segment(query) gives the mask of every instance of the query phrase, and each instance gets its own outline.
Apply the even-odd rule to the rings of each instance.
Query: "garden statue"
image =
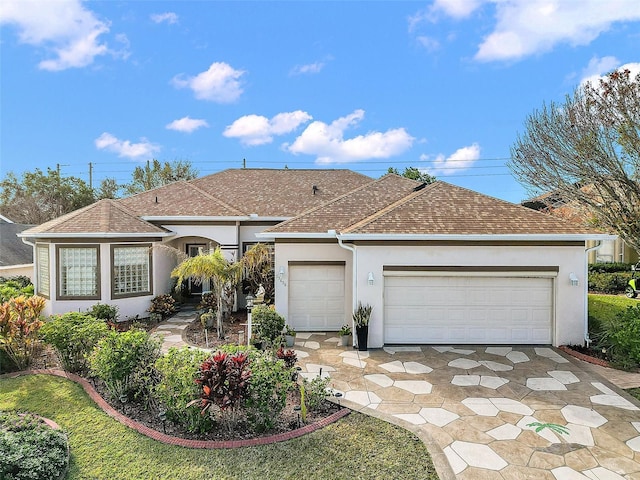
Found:
[[[262,284],[259,284],[259,287],[255,295],[254,305],[255,304],[260,304],[264,303],[265,290]]]

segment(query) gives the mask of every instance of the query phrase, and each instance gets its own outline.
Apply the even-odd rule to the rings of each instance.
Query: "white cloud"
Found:
[[[252,146],[266,144],[272,142],[275,135],[282,135],[293,131],[298,128],[301,124],[306,123],[313,118],[306,112],[298,110],[299,111],[280,113],[269,119],[266,117],[258,115],[247,115],[239,118],[226,128],[222,135],[229,138],[239,138],[243,144]]]
[[[38,65],[41,70],[59,71],[71,68],[80,68],[92,64],[97,56],[112,53],[100,37],[110,31],[110,24],[97,18],[93,12],[85,8],[79,0],[49,1],[21,0],[3,0],[0,4],[0,24],[11,24],[16,26],[20,42],[45,49],[53,53],[53,57],[43,60]]]
[[[325,62],[319,62],[315,62],[310,64],[302,65],[297,65],[291,70],[290,75],[314,74],[318,73],[326,66]]]
[[[436,39],[425,35],[421,35],[416,37],[417,42],[425,49],[430,52],[434,52],[440,48],[440,42]]]
[[[432,6],[432,11],[442,11],[447,15],[457,19],[465,18],[469,16],[484,3],[484,0],[435,0]]]
[[[377,158],[389,158],[402,153],[412,146],[414,139],[403,128],[391,129],[384,132],[371,132],[348,139],[344,139],[344,133],[347,128],[358,125],[364,117],[364,110],[357,110],[352,113],[329,124],[318,121],[312,122],[294,142],[292,145],[283,145],[290,153],[315,155],[317,164],[345,163]]]
[[[172,80],[172,84],[177,88],[190,88],[197,99],[206,100],[221,103],[231,103],[238,99],[243,92],[240,79],[245,72],[241,70],[236,70],[226,63],[222,62],[214,62],[207,70],[193,77],[189,77],[182,74],[175,76]]]
[[[640,2],[625,0],[589,0],[575,1],[553,0],[506,0],[495,2],[497,22],[493,31],[482,42],[475,56],[476,60],[486,62],[508,60],[517,60],[527,56],[551,51],[557,44],[565,43],[573,46],[586,45],[610,28],[613,23],[640,20]]]
[[[128,140],[124,141],[117,138],[110,133],[104,132],[95,140],[95,145],[98,150],[106,150],[118,154],[119,157],[125,157],[133,159],[137,159],[141,157],[150,157],[156,152],[160,151],[160,146],[154,144],[142,138],[140,143],[132,143]]]
[[[447,158],[442,154],[438,154],[432,161],[428,155],[423,155],[419,158],[423,161],[428,161],[432,162],[432,166],[421,170],[425,170],[431,175],[441,175],[445,176],[458,173],[471,167],[480,157],[480,147],[477,143],[473,143],[472,145],[460,148]]]
[[[608,56],[603,58],[593,57],[583,72],[583,73],[580,85],[583,86],[590,82],[593,87],[598,85],[603,76],[615,70],[630,70],[633,79],[633,77],[640,73],[640,63],[628,63],[620,66],[620,62],[614,57]]]
[[[192,119],[188,116],[179,119],[175,120],[172,122],[166,125],[166,129],[173,130],[188,133],[190,133],[200,128],[207,127],[209,126],[205,119]]]
[[[163,22],[170,24],[176,24],[178,21],[178,15],[173,12],[167,12],[163,13],[150,14],[150,17],[153,22],[159,24]]]

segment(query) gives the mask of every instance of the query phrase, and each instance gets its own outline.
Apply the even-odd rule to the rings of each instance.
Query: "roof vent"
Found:
[[[313,195],[316,195],[317,190],[318,192],[318,187],[315,185],[313,185],[312,188]]]
[[[414,192],[419,191],[425,188],[428,184],[427,183],[423,183],[413,188],[413,190]]]
[[[158,203],[158,198],[156,195],[155,199],[155,203]]]

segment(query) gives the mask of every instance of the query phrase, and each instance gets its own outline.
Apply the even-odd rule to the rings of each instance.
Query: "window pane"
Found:
[[[49,266],[49,247],[47,246],[38,245],[36,250],[37,260],[37,275],[38,293],[45,296],[49,296],[50,291]]]
[[[97,248],[59,248],[60,262],[60,292],[62,296],[98,296],[98,282],[97,273],[98,269],[97,260]]]
[[[114,295],[118,295],[142,293],[150,292],[150,282],[149,247],[115,247],[113,257],[113,291]]]

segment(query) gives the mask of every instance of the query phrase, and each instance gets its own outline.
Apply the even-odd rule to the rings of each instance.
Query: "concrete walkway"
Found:
[[[330,386],[343,405],[414,431],[428,446],[441,480],[457,479],[616,480],[640,480],[640,403],[619,389],[612,381],[620,381],[625,387],[639,378],[606,370],[603,377],[591,365],[566,356],[554,348],[463,346],[442,346],[390,347],[363,352],[340,346],[338,337],[328,334],[297,333],[296,349],[304,377],[322,376],[330,377]],[[184,345],[179,335],[189,322],[187,311],[180,313],[155,330],[164,335],[166,347]],[[566,433],[558,432],[557,425],[566,427]]]

